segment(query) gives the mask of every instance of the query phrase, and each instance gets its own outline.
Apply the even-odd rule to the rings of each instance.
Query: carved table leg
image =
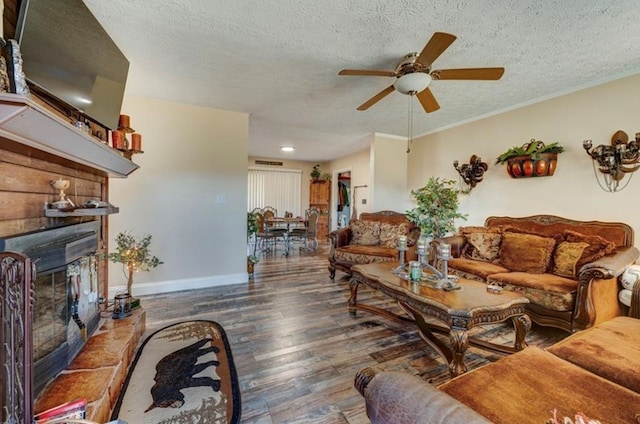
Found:
[[[512,321],[514,326],[515,332],[515,342],[514,346],[515,350],[519,351],[527,347],[526,337],[531,328],[531,320],[527,314],[523,314],[521,315],[512,317]]]
[[[357,293],[360,282],[354,279],[351,279],[349,284],[350,288],[350,297],[348,301],[348,307],[350,315],[354,317],[356,316],[356,311],[355,307],[357,304]]]
[[[468,335],[466,330],[462,329],[452,329],[449,336],[453,357],[449,364],[449,369],[452,376],[454,377],[466,372],[467,368],[464,362],[464,356],[468,347]]]

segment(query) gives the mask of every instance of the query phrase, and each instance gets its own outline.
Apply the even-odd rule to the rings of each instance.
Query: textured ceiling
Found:
[[[442,109],[426,115],[414,98],[414,135],[421,135],[495,112],[640,72],[640,10],[637,0],[599,1],[567,0],[474,0],[460,1],[438,0],[174,0],[83,0],[131,62],[127,93],[250,114],[249,147],[250,156],[320,161],[333,159],[364,148],[368,134],[375,132],[407,137],[409,96],[394,92],[365,112],[356,111],[356,107],[393,82],[395,78],[338,76],[342,68],[392,70],[405,54],[421,50],[435,31],[454,33],[459,38],[435,61],[432,69],[503,66],[506,72],[500,81],[434,81],[430,87]],[[286,154],[279,151],[281,145],[294,145],[297,151]]]

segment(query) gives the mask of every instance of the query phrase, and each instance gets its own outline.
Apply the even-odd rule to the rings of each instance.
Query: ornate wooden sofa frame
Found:
[[[333,280],[337,269],[350,274],[352,265],[386,261],[393,261],[398,259],[398,252],[395,246],[367,245],[353,244],[352,220],[349,226],[331,232],[328,236],[330,246],[329,265],[330,276]],[[401,213],[393,211],[386,210],[378,212],[360,214],[359,221],[371,221],[394,226],[401,225],[406,225],[407,231],[408,249],[405,253],[406,261],[417,258],[415,244],[420,234],[420,230]]]
[[[507,226],[527,234],[533,234],[545,237],[557,237],[568,230],[588,236],[599,236],[615,244],[614,252],[582,266],[575,270],[575,286],[572,290],[573,306],[568,310],[554,310],[533,301],[527,306],[527,311],[533,321],[540,325],[556,327],[571,332],[584,329],[622,314],[622,307],[618,300],[618,278],[628,266],[634,263],[640,255],[638,249],[634,247],[634,231],[628,224],[613,222],[589,221],[578,221],[550,215],[537,215],[526,217],[488,217],[485,222],[485,227]],[[462,251],[466,242],[465,237],[459,234],[434,241],[435,245],[442,242],[451,243],[454,259],[449,262],[449,272],[467,277],[482,275],[482,267],[496,266],[492,264],[472,263],[477,261],[461,258]],[[551,274],[539,274],[536,278],[543,279],[559,278]],[[487,280],[491,279],[491,275],[484,275]]]

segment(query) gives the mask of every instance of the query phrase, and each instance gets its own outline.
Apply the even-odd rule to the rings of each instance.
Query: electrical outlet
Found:
[[[367,201],[366,199],[362,199],[362,204],[365,205],[366,205]]]
[[[219,204],[225,204],[226,202],[226,196],[222,194],[220,195],[216,195],[216,203]]]

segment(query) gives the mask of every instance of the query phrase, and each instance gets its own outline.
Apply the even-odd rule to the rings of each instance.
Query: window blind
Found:
[[[248,212],[256,208],[262,208],[266,206],[273,206],[277,211],[279,216],[284,216],[284,212],[292,212],[294,216],[302,216],[301,206],[301,194],[302,170],[288,169],[272,169],[256,168],[250,167],[248,170]]]

